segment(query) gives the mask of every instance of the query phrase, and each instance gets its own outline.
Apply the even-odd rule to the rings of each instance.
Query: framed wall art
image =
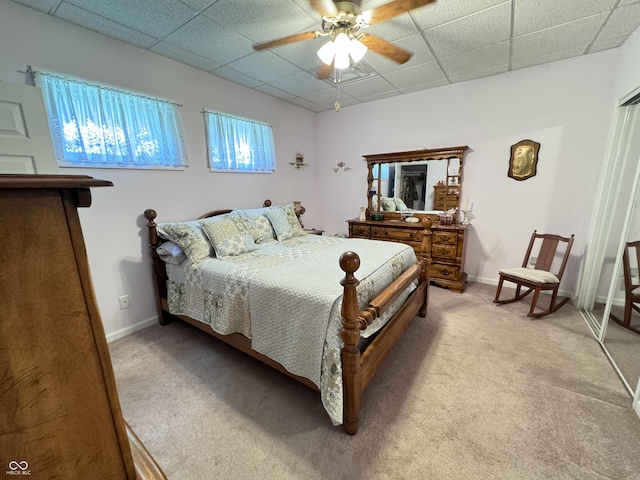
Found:
[[[508,176],[519,181],[525,180],[536,175],[537,171],[538,154],[540,146],[540,143],[530,140],[523,140],[511,146],[511,154],[509,164]]]

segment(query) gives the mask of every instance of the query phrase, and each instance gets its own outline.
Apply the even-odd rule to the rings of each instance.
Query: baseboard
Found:
[[[107,335],[106,336],[107,343],[111,342],[124,337],[144,328],[146,328],[152,325],[157,324],[159,320],[157,316],[151,318],[135,324]]]

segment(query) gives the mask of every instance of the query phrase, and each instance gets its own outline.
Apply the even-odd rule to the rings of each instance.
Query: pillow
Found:
[[[253,221],[245,214],[240,210],[233,210],[229,215],[234,217],[234,221],[241,224],[243,229],[247,231],[252,237],[255,243],[262,239],[263,234]]]
[[[156,251],[161,259],[165,262],[177,265],[183,262],[187,257],[180,247],[175,243],[171,241],[165,242],[156,249]]]
[[[266,211],[272,207],[265,207],[260,209],[238,210],[233,210],[232,214],[237,213],[245,216],[248,220],[251,226],[249,230],[256,243],[258,243],[277,238],[268,217],[266,215]]]
[[[246,228],[242,219],[237,215],[232,215],[219,218],[214,217],[209,221],[201,221],[200,224],[212,244],[218,258],[226,258],[255,250],[257,247],[251,235]]]
[[[289,204],[284,206],[276,207],[266,211],[266,213],[276,234],[277,239],[281,241],[300,236],[305,235],[305,234],[295,213],[293,204]]]
[[[197,221],[192,221],[183,223],[170,223],[158,225],[157,230],[160,236],[175,243],[186,255],[190,259],[194,266],[198,265],[201,261],[209,257],[212,252],[212,248]]]
[[[397,211],[405,211],[409,209],[402,199],[395,197],[394,196],[393,200],[396,206]]]
[[[372,207],[373,211],[378,211],[378,196],[376,195],[375,194],[372,198]]]
[[[393,199],[394,198],[385,197],[381,197],[381,203],[383,212],[384,211],[396,211],[396,205]]]

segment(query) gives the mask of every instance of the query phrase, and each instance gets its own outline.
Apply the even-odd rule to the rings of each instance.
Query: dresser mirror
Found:
[[[365,155],[368,166],[368,182],[367,193],[369,213],[383,213],[386,218],[401,217],[406,214],[426,214],[437,215],[451,209],[459,209],[463,175],[464,154],[468,146],[438,149],[427,149],[383,154]]]

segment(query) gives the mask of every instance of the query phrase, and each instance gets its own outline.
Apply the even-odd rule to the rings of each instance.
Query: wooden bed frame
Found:
[[[422,247],[416,253],[419,262],[409,268],[370,303],[363,312],[358,311],[356,288],[359,283],[354,274],[360,266],[360,259],[355,252],[346,252],[340,256],[340,266],[346,276],[341,280],[344,290],[342,309],[342,321],[341,338],[344,343],[341,352],[343,375],[343,427],[348,434],[354,435],[358,429],[362,393],[387,355],[398,340],[412,319],[417,315],[423,317],[427,314],[429,280],[428,273],[431,245],[431,219],[423,218]],[[208,333],[317,391],[317,386],[308,379],[290,373],[279,363],[253,350],[249,339],[241,334],[220,335],[208,325],[186,316],[170,314],[167,301],[167,277],[164,263],[157,254],[156,248],[164,242],[156,230],[156,210],[149,209],[144,212],[147,223],[150,252],[153,262],[153,273],[160,324],[165,325],[178,318]],[[402,293],[415,279],[419,279],[419,284],[397,312],[366,346],[359,346],[360,332],[385,312]],[[215,210],[202,215],[198,220],[229,213],[232,210]],[[271,201],[265,200],[264,207],[271,206]]]

